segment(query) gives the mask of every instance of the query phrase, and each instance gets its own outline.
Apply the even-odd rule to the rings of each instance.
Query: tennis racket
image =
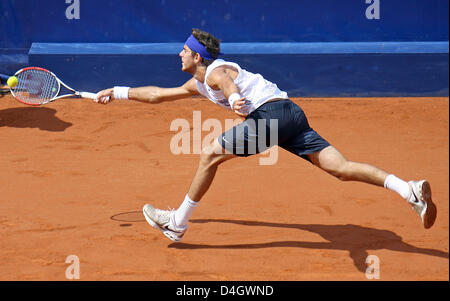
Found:
[[[53,73],[43,68],[37,67],[28,67],[19,70],[15,74],[18,80],[18,84],[14,87],[10,89],[13,96],[19,101],[25,104],[37,106],[46,104],[61,98],[77,96],[83,98],[96,99],[96,93],[83,92],[77,91],[65,84]],[[10,76],[0,75],[2,79],[7,80]],[[63,87],[68,91],[63,91],[62,87]]]

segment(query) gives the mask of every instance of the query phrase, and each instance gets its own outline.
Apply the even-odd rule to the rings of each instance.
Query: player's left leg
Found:
[[[344,181],[358,181],[387,188],[396,192],[402,196],[412,207],[419,215],[425,228],[428,229],[434,224],[437,213],[436,205],[432,202],[431,195],[431,189],[429,184],[426,180],[406,182],[370,164],[354,162],[347,160],[337,149],[332,146],[328,146],[320,151],[308,155],[308,157],[313,164],[332,175]]]
[[[308,156],[312,163],[332,175],[343,181],[358,181],[383,187],[388,173],[376,167],[369,164],[349,161],[333,146],[329,146],[320,151],[309,155]],[[409,188],[407,183],[405,181],[405,192],[403,196],[406,198],[409,193]]]

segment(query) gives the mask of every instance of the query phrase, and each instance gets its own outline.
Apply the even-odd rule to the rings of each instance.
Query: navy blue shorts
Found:
[[[262,152],[275,145],[287,150],[288,151],[309,161],[308,155],[319,151],[329,146],[329,143],[310,127],[307,119],[303,111],[299,106],[288,99],[270,102],[264,104],[247,116],[244,122],[235,126],[218,137],[218,141],[224,149],[238,156],[245,157]]]

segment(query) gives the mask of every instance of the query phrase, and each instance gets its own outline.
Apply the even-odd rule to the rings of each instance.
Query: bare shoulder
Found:
[[[198,94],[199,94],[197,87],[195,78],[191,78],[191,79],[187,81],[187,82],[182,85],[182,88],[189,92],[189,93],[193,95]]]
[[[233,78],[238,75],[238,71],[235,67],[228,65],[222,65],[215,68],[215,69],[211,71],[209,76],[218,76],[218,77],[222,76],[227,75]]]
[[[218,67],[211,71],[207,79],[207,82],[210,87],[216,86],[219,83],[225,79],[230,79],[235,80],[238,75],[238,70],[234,67],[226,65],[223,65]]]

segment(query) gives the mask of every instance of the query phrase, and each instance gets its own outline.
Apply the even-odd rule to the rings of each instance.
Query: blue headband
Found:
[[[200,54],[201,57],[208,60],[212,60],[216,59],[209,53],[204,45],[203,45],[191,34],[190,36],[185,43],[190,49]],[[223,53],[218,53],[221,54]]]

